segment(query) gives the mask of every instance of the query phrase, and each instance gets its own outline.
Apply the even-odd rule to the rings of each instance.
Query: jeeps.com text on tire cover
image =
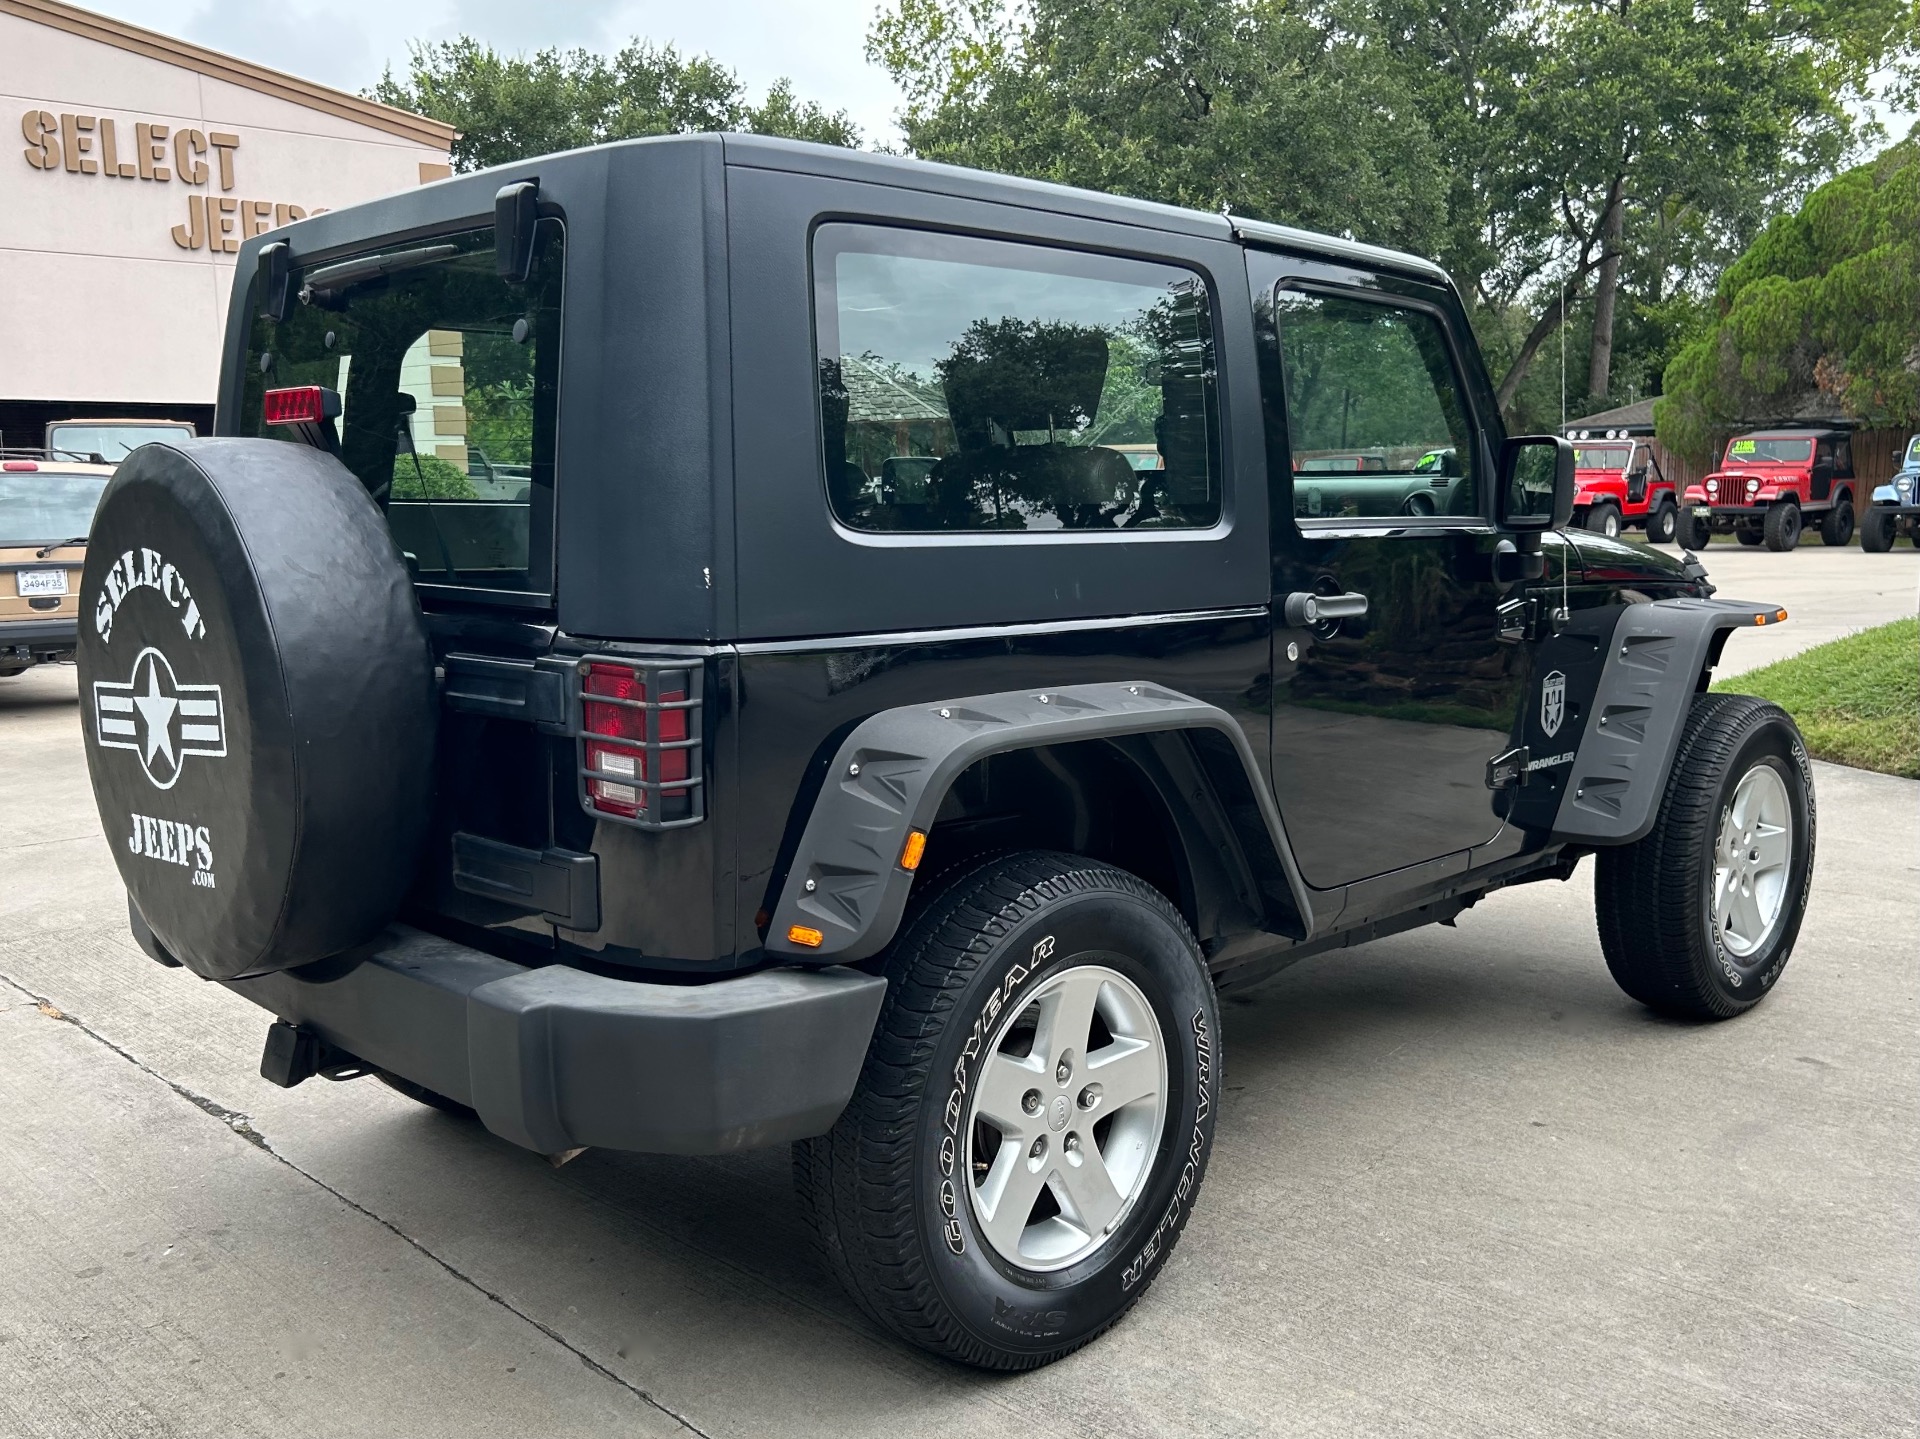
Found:
[[[250,239],[239,260],[214,437],[145,445],[120,464],[101,500],[80,582],[78,656],[91,780],[145,952],[248,997],[269,1015],[261,1073],[277,1084],[368,1075],[558,1161],[586,1147],[694,1154],[787,1143],[823,1258],[875,1322],[934,1352],[991,1369],[1042,1365],[1094,1339],[1147,1293],[1201,1199],[1228,1062],[1217,998],[1306,956],[1456,916],[1495,890],[1596,866],[1600,950],[1626,993],[1664,1013],[1726,1019],[1763,999],[1793,951],[1811,876],[1816,810],[1801,737],[1771,704],[1706,691],[1729,636],[1786,612],[1715,596],[1698,561],[1566,527],[1575,502],[1574,452],[1565,439],[1507,436],[1454,286],[1427,261],[1318,235],[932,165],[764,139],[700,135],[611,145],[458,178]]]

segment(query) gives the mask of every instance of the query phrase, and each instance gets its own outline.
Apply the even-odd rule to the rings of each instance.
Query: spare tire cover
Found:
[[[393,916],[414,875],[431,802],[435,712],[432,656],[408,573],[374,501],[338,459],[308,446],[271,440],[208,439],[142,446],[120,464],[95,511],[83,581],[78,662],[87,759],[102,824],[133,902],[167,951],[205,978],[228,979],[298,966],[366,942]]]

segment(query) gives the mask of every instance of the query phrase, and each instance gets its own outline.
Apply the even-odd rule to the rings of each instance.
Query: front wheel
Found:
[[[1763,538],[1768,549],[1777,552],[1791,551],[1798,546],[1802,528],[1802,516],[1799,506],[1791,500],[1776,503],[1766,514],[1763,525]]]
[[[1705,549],[1710,542],[1712,533],[1711,525],[1707,518],[1689,513],[1681,523],[1681,543],[1684,549],[1695,552]]]
[[[1070,854],[1031,852],[985,861],[950,878],[896,941],[887,965],[889,988],[862,1077],[848,1108],[828,1135],[795,1146],[795,1177],[830,1267],[872,1318],[923,1349],[983,1368],[1020,1371],[1055,1361],[1113,1325],[1148,1287],[1188,1220],[1210,1155],[1219,1072],[1216,999],[1197,946],[1179,915],[1160,893],[1129,873]]]
[[[1841,547],[1850,543],[1855,529],[1855,509],[1850,499],[1843,499],[1832,506],[1822,518],[1820,526],[1821,537],[1824,544],[1831,547]]]
[[[1677,511],[1673,505],[1664,503],[1656,506],[1647,519],[1645,527],[1649,542],[1657,544],[1668,544],[1674,540],[1678,526]]]
[[[1810,886],[1814,849],[1814,792],[1810,765],[1801,736],[1789,716],[1770,703],[1742,695],[1706,694],[1695,697],[1652,831],[1636,844],[1600,850],[1595,881],[1596,910],[1602,949],[1612,975],[1627,994],[1661,1013],[1700,1019],[1730,1018],[1756,1005],[1776,984],[1797,939]]]
[[[1895,516],[1888,510],[1869,507],[1860,525],[1862,546],[1866,552],[1883,553],[1890,551],[1895,541],[1897,528]]]
[[[1585,526],[1589,531],[1601,534],[1610,538],[1617,538],[1621,528],[1621,517],[1620,510],[1612,504],[1603,503],[1592,506],[1586,517]]]

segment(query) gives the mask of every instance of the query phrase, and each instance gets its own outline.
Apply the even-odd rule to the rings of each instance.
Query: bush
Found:
[[[405,500],[432,499],[456,500],[477,498],[477,492],[466,473],[459,467],[436,456],[400,454],[396,457],[390,498]]]

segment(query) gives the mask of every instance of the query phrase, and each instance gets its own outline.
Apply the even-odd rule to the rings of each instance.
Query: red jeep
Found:
[[[1574,522],[1591,531],[1614,537],[1627,527],[1643,527],[1650,542],[1670,543],[1676,535],[1678,518],[1675,485],[1662,472],[1652,452],[1650,434],[1621,429],[1568,431],[1568,438],[1574,442],[1576,488]]]
[[[1730,440],[1721,467],[1685,491],[1688,508],[1683,541],[1688,548],[1703,548],[1712,533],[1732,533],[1741,545],[1765,544],[1773,551],[1790,551],[1798,544],[1805,516],[1817,516],[1823,542],[1833,547],[1849,544],[1855,529],[1855,478],[1848,433],[1829,429],[1786,429],[1749,432]]]

